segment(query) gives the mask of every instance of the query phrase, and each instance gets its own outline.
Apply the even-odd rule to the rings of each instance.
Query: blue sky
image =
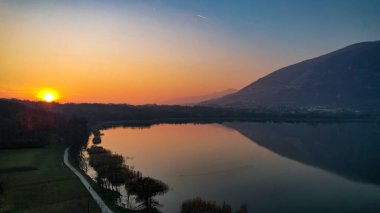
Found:
[[[166,19],[168,26],[174,22],[184,25],[189,25],[200,30],[215,30],[214,33],[225,33],[233,39],[241,41],[247,47],[260,50],[269,56],[278,56],[296,60],[318,55],[354,43],[380,39],[380,0],[293,0],[289,1],[279,0],[162,0],[129,0],[91,1],[87,0],[77,1],[35,1],[3,1],[25,7],[40,7],[47,4],[58,6],[97,8],[102,10],[117,11],[136,12],[135,16],[142,16]],[[201,23],[190,23],[185,20],[181,20],[176,14],[191,15],[208,18],[199,21],[208,22],[207,24]],[[284,52],[291,51],[293,56],[281,56]],[[160,15],[154,14],[161,10]],[[149,11],[149,7],[155,11]]]
[[[287,47],[294,48],[301,46],[310,50],[315,49],[316,53],[330,50],[354,43],[371,40],[378,40],[380,37],[380,1],[372,0],[321,0],[317,1],[313,0],[296,0],[290,1],[276,0],[269,0],[261,1],[255,0],[187,1],[176,1],[153,1],[155,4],[175,10],[181,10],[188,13],[199,14],[209,18],[209,20],[233,33],[237,39],[242,39],[249,43],[273,43],[279,45],[279,48]]]
[[[196,0],[119,0],[37,1],[33,0],[25,1],[4,0],[0,2],[0,87],[0,96],[30,97],[21,94],[41,86],[55,87],[65,92],[68,101],[93,101],[95,97],[91,96],[94,88],[90,85],[100,85],[98,93],[105,93],[99,101],[137,103],[157,102],[183,96],[197,96],[233,88],[239,89],[268,74],[282,67],[324,54],[355,43],[380,39],[380,0],[321,0],[317,1],[305,0],[284,1],[276,0],[220,0],[216,1]],[[89,82],[70,80],[79,73]],[[104,98],[109,94],[114,94],[108,99]],[[65,82],[71,82],[70,88]]]

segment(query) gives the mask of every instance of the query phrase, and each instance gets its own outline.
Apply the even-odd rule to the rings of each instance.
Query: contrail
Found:
[[[197,17],[207,20],[208,20],[210,19],[206,17],[199,14],[195,16],[197,16]]]

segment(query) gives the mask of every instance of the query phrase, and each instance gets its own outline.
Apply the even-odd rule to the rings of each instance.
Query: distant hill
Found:
[[[332,109],[342,108],[352,110],[377,110],[380,106],[380,41],[357,43],[336,51],[280,69],[256,81],[237,92],[220,98],[207,101],[202,103],[202,105],[238,108],[253,108],[257,107],[278,108],[284,107],[289,108]]]
[[[216,92],[214,93],[201,96],[197,96],[185,97],[177,98],[165,101],[159,104],[172,105],[178,105],[189,106],[194,105],[207,100],[212,99],[220,98],[221,97],[237,92],[238,90],[230,88],[219,92]]]

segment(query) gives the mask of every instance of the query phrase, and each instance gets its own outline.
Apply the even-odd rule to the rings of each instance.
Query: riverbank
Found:
[[[70,163],[68,159],[68,154],[69,148],[66,148],[65,152],[64,153],[64,162],[67,167],[77,176],[84,186],[88,191],[96,202],[100,208],[102,213],[113,213],[113,212],[105,203],[102,199],[96,192],[92,187],[91,185],[82,174],[73,167]]]
[[[94,131],[116,127],[126,127],[145,128],[160,124],[184,124],[188,123],[205,124],[215,123],[234,122],[254,122],[263,123],[267,122],[280,123],[342,123],[365,122],[380,122],[380,119],[378,115],[370,116],[372,115],[348,116],[339,115],[335,116],[319,116],[307,114],[281,115],[272,114],[272,115],[261,116],[255,117],[234,117],[228,118],[224,117],[220,118],[166,118],[155,119],[135,120],[123,120],[107,121],[91,123],[88,128],[92,131]]]

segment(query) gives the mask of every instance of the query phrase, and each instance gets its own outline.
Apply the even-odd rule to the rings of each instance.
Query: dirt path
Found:
[[[89,192],[93,198],[99,206],[102,212],[103,213],[113,213],[113,212],[105,203],[102,199],[91,186],[84,176],[71,165],[68,159],[68,152],[69,148],[66,148],[65,152],[64,153],[64,162],[67,167],[78,177],[85,187]]]

